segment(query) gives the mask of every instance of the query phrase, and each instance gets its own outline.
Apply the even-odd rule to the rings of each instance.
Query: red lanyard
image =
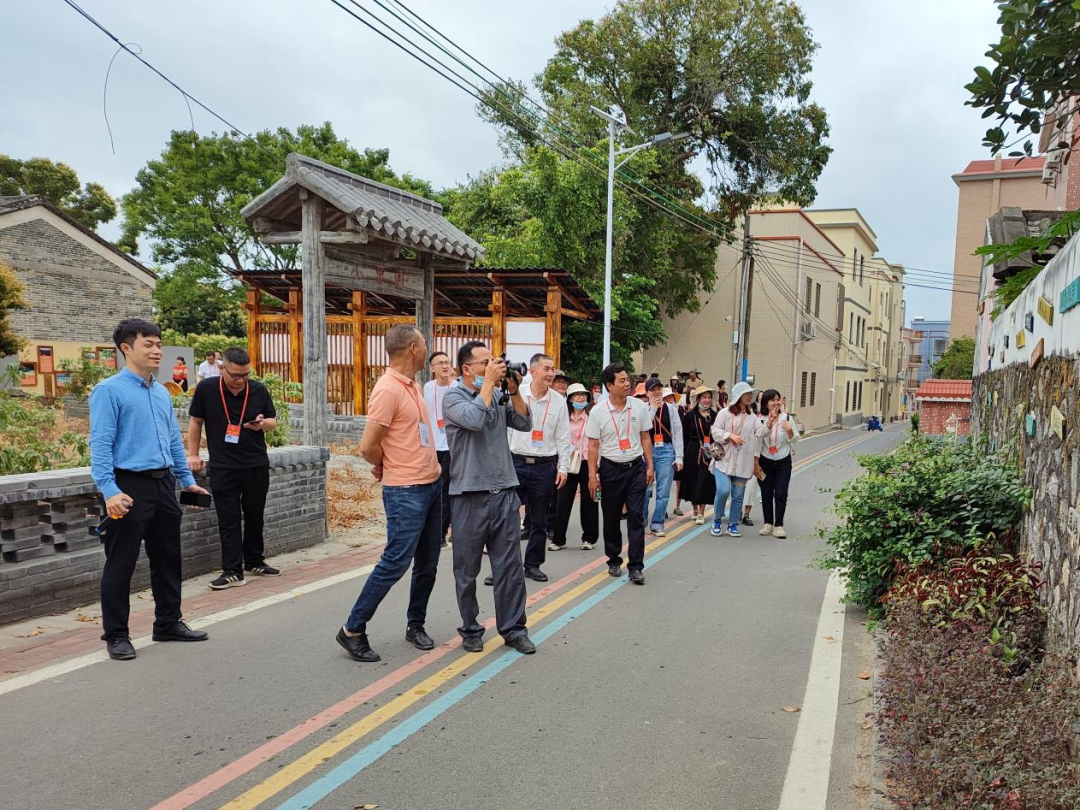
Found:
[[[662,415],[667,406],[666,403],[661,403],[657,410],[657,411],[653,418],[653,431],[654,435],[661,435],[665,433],[670,437],[671,433],[664,425]]]
[[[546,425],[546,421],[550,407],[551,401],[550,391],[547,396],[547,400],[543,418],[540,428],[540,432],[542,433]],[[533,415],[532,410],[532,404],[535,400],[530,395],[528,398],[530,414],[531,419]]]
[[[223,407],[228,425],[232,426],[231,420],[225,398],[223,378],[219,376],[219,386]],[[249,382],[245,381],[245,393],[244,400],[238,424],[243,425],[245,412],[247,407],[250,388]]]
[[[625,407],[626,417],[626,441],[629,441],[630,433],[630,411],[632,410],[628,400]],[[608,405],[609,415],[615,428],[617,440],[622,441],[617,423],[615,418],[614,411],[609,401]]]

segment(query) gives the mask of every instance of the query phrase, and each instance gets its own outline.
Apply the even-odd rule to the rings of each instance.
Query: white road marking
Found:
[[[293,589],[220,611],[188,622],[193,629],[200,629],[316,591],[365,576],[373,570],[375,564],[371,564],[299,586]],[[74,658],[8,679],[0,682],[0,696],[22,688],[61,676],[109,659],[106,651],[102,650]],[[151,635],[132,639],[133,646],[138,650],[159,642],[153,642]]]
[[[841,600],[844,594],[844,587],[838,573],[834,571],[829,575],[818,623],[804,698],[778,810],[826,810],[834,735],[838,704],[844,633],[845,607]]]

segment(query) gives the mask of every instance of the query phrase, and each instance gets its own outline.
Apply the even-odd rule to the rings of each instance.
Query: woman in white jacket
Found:
[[[778,391],[771,389],[764,392],[760,408],[765,430],[759,450],[759,464],[765,476],[760,483],[763,507],[764,525],[760,531],[761,535],[771,535],[782,539],[787,537],[784,525],[789,485],[792,472],[792,449],[800,435],[793,419],[783,411],[781,397]]]
[[[710,464],[716,483],[716,495],[714,501],[714,519],[711,534],[716,537],[724,535],[724,509],[730,495],[730,507],[728,513],[728,533],[734,537],[740,536],[739,525],[747,480],[754,474],[754,458],[758,455],[760,439],[765,435],[765,426],[750,409],[753,388],[747,382],[740,382],[733,387],[730,400],[731,404],[719,412],[711,428],[712,440],[724,448],[723,458]]]

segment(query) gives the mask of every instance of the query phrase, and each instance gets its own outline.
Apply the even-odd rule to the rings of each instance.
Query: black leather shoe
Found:
[[[483,652],[484,644],[482,637],[476,636],[471,636],[463,638],[462,647],[466,652],[475,653]]]
[[[136,658],[136,653],[129,637],[123,637],[107,640],[107,650],[110,658],[114,660],[131,660]]]
[[[435,646],[433,640],[426,634],[425,629],[421,626],[407,627],[405,638],[418,649],[423,650],[431,650]]]
[[[754,521],[750,518],[749,514],[745,514],[741,519],[742,525],[749,526],[754,526]]]
[[[371,649],[366,633],[362,633],[357,636],[348,636],[342,626],[337,633],[336,640],[354,660],[367,663],[377,662],[381,660],[380,656]]]
[[[522,654],[528,655],[536,653],[536,646],[529,638],[527,634],[522,634],[510,640],[505,641],[505,645],[510,647]]]
[[[208,634],[204,631],[198,631],[190,629],[184,622],[180,621],[170,626],[159,629],[155,627],[152,634],[153,641],[184,641],[186,642],[203,641],[208,639]]]
[[[550,578],[537,567],[524,568],[524,576],[538,582],[547,582]]]
[[[608,567],[608,571],[609,575],[613,577],[617,577],[621,576],[621,565],[609,564]]]
[[[642,570],[628,570],[629,581],[634,584],[639,585],[644,585],[645,581]]]

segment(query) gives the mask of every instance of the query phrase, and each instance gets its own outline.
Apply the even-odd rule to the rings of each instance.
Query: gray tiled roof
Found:
[[[474,261],[483,255],[483,247],[443,218],[441,205],[403,190],[367,179],[294,152],[287,157],[285,175],[266,191],[246,206],[241,212],[250,225],[257,218],[282,209],[283,199],[298,187],[306,189],[322,198],[333,207],[354,218],[361,229],[370,232],[374,238],[397,242],[417,249],[467,261]]]

